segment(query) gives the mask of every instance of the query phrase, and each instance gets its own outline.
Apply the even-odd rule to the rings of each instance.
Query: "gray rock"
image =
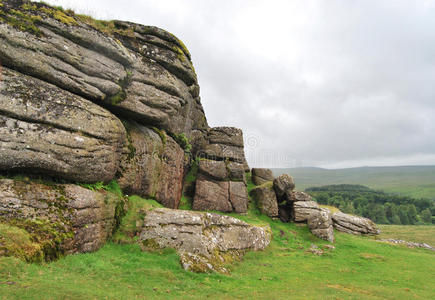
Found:
[[[3,67],[0,89],[0,170],[33,172],[81,182],[110,181],[114,176],[119,166],[119,162],[123,155],[123,149],[126,142],[126,134],[122,123],[113,115],[103,108],[92,103],[80,97],[40,80],[19,73]]]
[[[184,150],[169,136],[161,131],[162,137],[155,131],[151,129],[134,122],[128,122],[129,152],[126,159],[122,162],[118,182],[126,194],[135,194],[147,198],[154,198],[166,207],[173,208],[178,208],[182,193],[184,172]]]
[[[241,182],[236,182],[230,181],[229,184],[229,200],[232,206],[234,212],[239,213],[245,213],[247,212],[248,204],[249,200],[247,190],[245,183]]]
[[[312,197],[307,193],[293,190],[294,191],[288,191],[285,193],[286,197],[287,200],[292,202],[301,201],[312,201]]]
[[[47,260],[52,259],[64,254],[81,253],[95,251],[101,247],[111,235],[117,223],[116,214],[123,206],[123,200],[114,194],[103,191],[95,192],[76,185],[68,184],[41,184],[32,182],[16,181],[9,179],[0,179],[0,222],[28,230],[33,236],[34,240],[40,244],[45,253]]]
[[[226,166],[229,173],[228,175],[229,175],[230,180],[237,181],[242,181],[246,184],[245,166],[242,164],[235,162],[228,162]]]
[[[234,218],[215,214],[188,211],[164,209],[160,208],[147,212],[139,239],[139,242],[144,250],[160,249],[168,247],[176,249],[179,255],[182,266],[187,270],[198,272],[207,272],[214,271],[228,273],[225,265],[235,260],[240,260],[246,250],[263,250],[269,245],[271,237],[270,228],[253,226]]]
[[[281,201],[281,198],[285,195],[286,191],[288,193],[291,191],[295,188],[295,184],[293,179],[290,175],[286,174],[283,174],[274,179],[273,183],[276,194],[279,200]]]
[[[297,201],[299,202],[294,202],[293,206],[294,208],[294,221],[297,222],[306,222],[311,214],[315,214],[320,212],[322,210],[321,209],[316,202],[312,201]]]
[[[270,169],[260,168],[252,168],[251,172],[252,176],[252,180],[255,185],[261,185],[269,181],[273,181],[274,179],[274,177],[272,172]]]
[[[337,212],[332,215],[333,224],[336,229],[343,232],[358,235],[362,234],[375,235],[379,234],[379,230],[376,227],[375,223],[369,219],[357,216],[346,214],[341,212]]]
[[[334,242],[334,237],[333,224],[330,211],[326,209],[320,208],[320,210],[317,210],[310,214],[307,219],[307,224],[311,232],[316,236],[322,239],[326,240],[330,242]]]
[[[110,107],[116,115],[135,120],[143,124],[161,127],[175,134],[185,133],[189,138],[194,131],[207,131],[208,127],[199,97],[199,87],[189,53],[181,41],[171,34],[159,28],[115,20],[113,29],[116,33],[108,31],[104,33],[93,27],[92,23],[79,16],[62,12],[41,3],[31,3],[37,8],[29,10],[12,0],[4,0],[2,10],[6,18],[12,16],[19,21],[27,22],[32,17],[41,19],[33,24],[34,32],[24,31],[5,22],[0,25],[0,59],[3,65],[57,86],[99,104]]]
[[[261,213],[270,217],[278,217],[278,205],[276,195],[271,182],[268,184],[266,183],[251,190],[251,195],[256,201]]]

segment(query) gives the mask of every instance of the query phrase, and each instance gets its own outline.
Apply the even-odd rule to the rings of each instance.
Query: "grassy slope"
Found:
[[[367,167],[343,169],[335,169],[335,170],[315,168],[272,169],[275,175],[284,173],[289,173],[294,177],[298,189],[303,190],[308,187],[342,183],[351,184],[360,184],[368,186],[375,189],[383,190],[386,192],[397,193],[418,198],[435,198],[435,166],[411,166],[407,167]]]
[[[327,243],[318,239],[308,232],[307,227],[294,224],[286,224],[260,215],[252,202],[248,214],[243,216],[230,214],[252,224],[270,224],[273,232],[273,239],[270,246],[264,251],[247,253],[243,261],[231,267],[233,274],[229,276],[218,274],[196,274],[184,271],[180,266],[177,255],[171,250],[165,250],[160,253],[141,252],[137,245],[119,245],[110,243],[95,253],[74,255],[66,257],[50,264],[27,264],[15,258],[0,258],[0,299],[188,299],[327,299],[433,299],[435,295],[435,253],[422,249],[410,249],[376,242],[373,238],[353,236],[336,232],[336,250],[325,250],[324,256],[318,256],[306,251],[314,243],[321,247]],[[254,187],[250,182],[248,189]]]

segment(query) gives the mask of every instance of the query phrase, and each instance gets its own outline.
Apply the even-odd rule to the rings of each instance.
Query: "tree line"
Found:
[[[368,218],[379,224],[417,225],[430,224],[435,223],[435,199],[416,199],[409,197],[392,194],[374,190],[362,185],[355,185],[341,184],[339,185],[331,185],[307,188],[305,191],[309,193],[318,203],[337,207],[345,213],[354,214]]]

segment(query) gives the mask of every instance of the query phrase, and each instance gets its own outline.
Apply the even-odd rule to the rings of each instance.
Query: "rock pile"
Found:
[[[355,234],[378,234],[375,224],[370,219],[345,214],[341,212],[333,214],[327,209],[320,206],[307,193],[294,190],[295,186],[293,178],[289,174],[284,174],[273,179],[254,188],[251,192],[251,194],[257,203],[262,213],[269,216],[274,217],[278,215],[283,222],[302,222],[307,224],[311,232],[318,237],[327,241],[334,242],[334,233],[333,228],[345,232]],[[264,169],[253,169],[252,173],[256,175],[258,182],[262,182],[263,174],[271,174]]]
[[[244,156],[243,139],[242,131],[236,128],[230,127],[218,127],[209,130],[207,137],[208,142],[200,156],[198,175],[196,182],[195,193],[193,201],[193,209],[198,210],[215,210],[225,212],[229,212],[246,213],[249,200],[246,185],[245,171],[247,167],[247,163]]]

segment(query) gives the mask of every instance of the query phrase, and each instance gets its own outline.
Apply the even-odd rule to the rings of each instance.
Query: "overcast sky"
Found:
[[[91,0],[46,0],[46,2],[104,19],[122,19],[166,29],[182,39],[190,50],[201,88],[201,97],[210,126],[235,126],[243,129],[245,137],[245,148],[250,166],[277,167],[316,166],[334,168],[370,165],[394,165],[435,164],[435,0],[429,0],[328,0],[320,1],[198,0]]]

